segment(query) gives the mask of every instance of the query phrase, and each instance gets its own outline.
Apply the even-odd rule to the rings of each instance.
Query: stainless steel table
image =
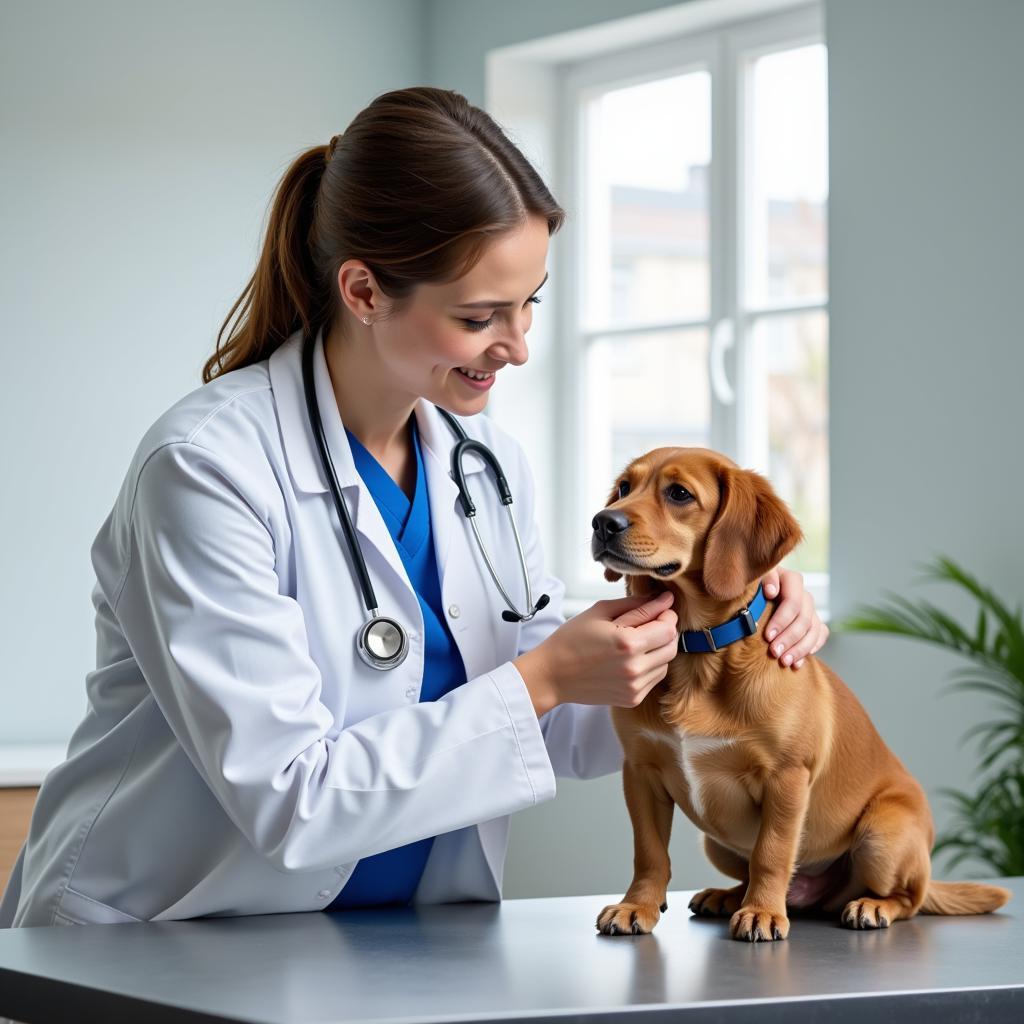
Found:
[[[599,910],[622,894],[439,905],[419,908],[196,919],[191,921],[0,930],[0,1015],[27,1022],[168,1022],[172,1021],[355,1022],[525,1021],[582,1024],[624,1014],[643,1014],[647,1024],[687,1021],[830,1021],[1024,1021],[1024,879],[1008,879],[1016,896],[999,914],[972,918],[919,917],[876,932],[851,932],[828,920],[794,919],[788,941],[750,945],[729,939],[726,922],[693,918],[686,909],[692,891],[670,892],[668,908],[652,935],[601,936],[593,926]]]

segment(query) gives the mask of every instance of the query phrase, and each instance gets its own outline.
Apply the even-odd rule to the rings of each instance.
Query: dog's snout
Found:
[[[628,516],[620,510],[605,509],[596,514],[592,522],[592,526],[599,539],[604,542],[616,535],[625,531],[631,525]]]

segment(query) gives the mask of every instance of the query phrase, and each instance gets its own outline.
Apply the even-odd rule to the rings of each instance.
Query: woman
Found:
[[[660,600],[604,600],[563,623],[561,582],[547,574],[533,516],[532,480],[521,447],[482,412],[496,372],[527,360],[525,336],[545,273],[548,240],[565,216],[529,163],[486,114],[452,92],[423,87],[385,93],[358,115],[343,135],[300,156],[279,183],[258,268],[226,320],[200,386],[164,413],[143,437],[113,508],[92,546],[99,661],[87,679],[89,706],[62,764],[47,775],[0,911],[0,926],[180,919],[499,897],[510,813],[554,796],[556,775],[591,778],[620,769],[622,756],[607,706],[636,704],[664,675],[676,649],[676,614]],[[455,438],[440,408],[495,452],[509,480],[533,593],[551,599],[535,615],[512,623],[477,553],[448,465]],[[370,613],[341,524],[328,472],[354,521],[378,611],[407,629],[405,657],[381,672],[358,654],[354,638]],[[469,453],[463,468],[499,578],[523,602],[517,541],[482,459]],[[773,571],[764,582],[784,597],[769,626],[797,665],[827,637],[797,573]],[[313,412],[320,418],[331,470],[317,448]],[[628,629],[642,654],[627,655],[616,640]],[[240,306],[242,315],[223,345],[223,332]]]

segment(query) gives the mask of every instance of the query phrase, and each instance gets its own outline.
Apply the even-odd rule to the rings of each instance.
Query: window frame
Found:
[[[561,233],[558,277],[549,282],[557,294],[559,343],[555,348],[558,435],[565,441],[557,455],[567,461],[555,475],[556,536],[567,615],[601,598],[621,596],[621,584],[591,583],[577,571],[578,531],[573,527],[593,511],[581,507],[586,460],[570,453],[586,451],[587,426],[583,387],[587,347],[592,338],[698,326],[708,330],[711,389],[710,446],[732,455],[744,466],[750,425],[744,418],[750,338],[758,318],[821,310],[829,323],[829,294],[804,301],[745,306],[744,245],[750,158],[745,142],[750,121],[752,77],[743,74],[744,66],[760,55],[825,42],[823,11],[819,3],[730,23],[557,66],[557,121],[563,128],[557,161],[570,215]],[[588,224],[581,196],[581,165],[585,152],[585,101],[596,93],[705,68],[711,74],[711,133],[709,273],[711,291],[709,317],[624,327],[584,328],[577,316],[577,297],[584,294],[584,267],[580,255],[586,248]],[[827,572],[804,574],[804,582],[823,620],[828,614],[829,576]],[[714,381],[724,376],[731,386],[736,401],[724,403]]]

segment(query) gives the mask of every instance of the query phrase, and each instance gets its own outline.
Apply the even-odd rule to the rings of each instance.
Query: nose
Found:
[[[595,515],[592,521],[592,526],[597,536],[602,542],[606,542],[617,535],[625,531],[631,525],[628,517],[621,510],[605,509]]]
[[[518,366],[524,364],[528,358],[528,349],[525,337],[523,333],[517,331],[513,341],[509,342],[505,347],[507,354],[507,362]]]
[[[500,343],[492,347],[492,351],[498,354],[497,357],[504,363],[509,363],[516,366],[523,365],[528,359],[528,348],[525,336],[525,331],[516,327],[510,333],[507,339],[503,338]]]

